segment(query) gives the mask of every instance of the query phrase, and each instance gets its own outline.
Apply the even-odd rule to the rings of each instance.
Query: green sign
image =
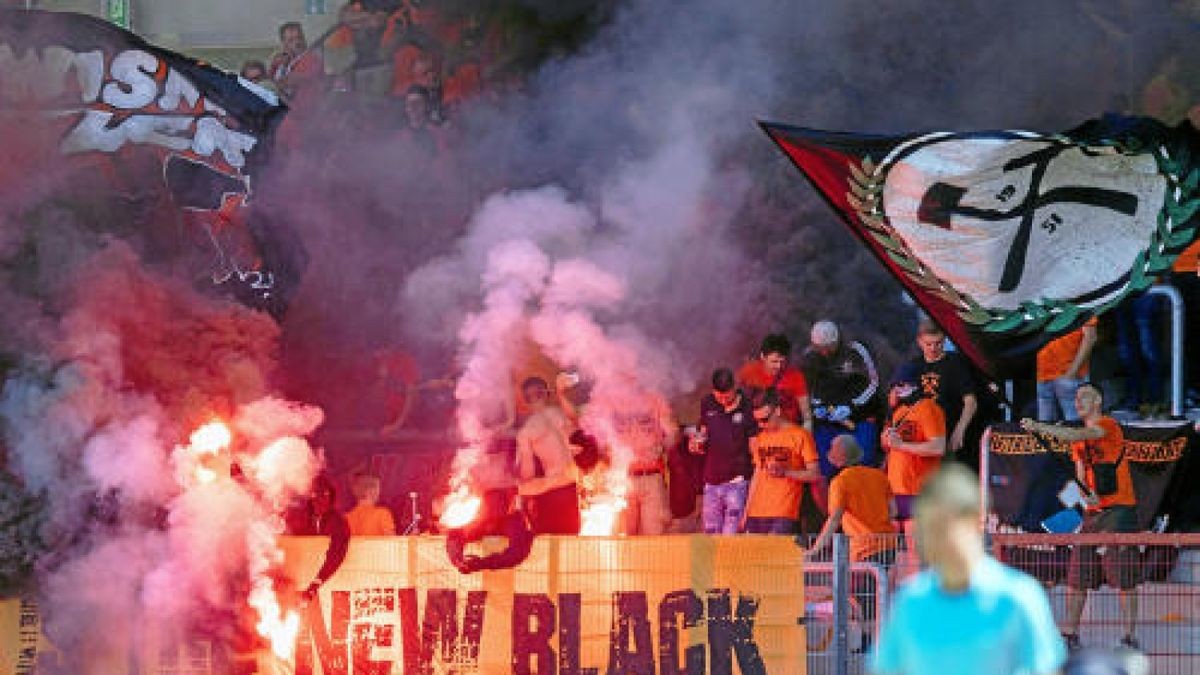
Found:
[[[130,0],[106,0],[106,18],[111,22],[126,29],[130,29]]]

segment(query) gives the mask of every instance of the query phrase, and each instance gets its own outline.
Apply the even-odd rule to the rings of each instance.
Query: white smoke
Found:
[[[157,655],[153,648],[200,636],[227,640],[252,586],[275,565],[274,537],[283,531],[282,509],[308,488],[323,459],[303,439],[321,423],[321,410],[268,397],[245,401],[267,377],[275,334],[268,319],[237,305],[205,298],[140,268],[140,263],[116,247],[78,271],[54,338],[41,355],[32,354],[6,384],[1,406],[9,447],[9,467],[29,492],[44,495],[47,506],[41,536],[49,550],[38,561],[37,584],[47,635],[64,656],[68,673],[121,673]],[[200,450],[186,439],[195,427],[224,415],[233,427],[232,445]],[[243,467],[239,478],[230,468],[235,461]],[[209,366],[214,357],[223,367]]]

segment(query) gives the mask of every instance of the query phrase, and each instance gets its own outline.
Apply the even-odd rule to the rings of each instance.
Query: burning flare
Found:
[[[299,616],[295,610],[288,610],[285,614],[278,602],[276,593],[269,578],[262,577],[254,580],[254,584],[248,599],[248,604],[258,612],[260,618],[255,627],[259,634],[270,641],[273,653],[282,660],[290,660],[295,652],[296,641],[300,626]]]
[[[443,528],[450,529],[458,529],[466,526],[475,520],[479,512],[482,501],[480,497],[470,492],[464,483],[451,492],[445,499],[441,516],[439,521]]]
[[[192,485],[203,485],[212,483],[220,478],[229,476],[230,462],[228,450],[232,441],[232,433],[228,425],[218,419],[202,425],[189,436],[189,442],[187,446],[177,448],[176,457],[182,471],[177,479],[185,489]]]
[[[177,447],[175,452],[176,478],[183,490],[203,499],[218,499],[229,492],[222,489],[222,481],[227,482],[230,489],[256,487],[264,497],[271,496],[279,499],[268,499],[254,511],[244,535],[247,551],[250,588],[247,603],[258,615],[256,631],[270,642],[272,651],[279,659],[290,660],[295,652],[301,618],[295,610],[283,611],[270,571],[280,563],[282,554],[278,546],[278,537],[282,532],[282,521],[271,512],[286,491],[288,466],[296,464],[297,439],[287,436],[264,440],[266,444],[255,454],[238,455],[241,467],[251,469],[235,482],[233,477],[232,430],[224,421],[214,420],[201,426],[190,435],[188,445]]]
[[[586,497],[585,501],[586,505],[581,509],[581,536],[611,536],[616,534],[620,517],[628,503],[625,497],[628,491],[628,480],[623,468],[619,469],[615,468],[606,472],[603,477],[603,484],[597,487],[596,491]]]
[[[581,528],[580,535],[585,536],[610,536],[615,534],[619,517],[628,504],[624,498],[616,495],[607,494],[596,496],[581,512]]]

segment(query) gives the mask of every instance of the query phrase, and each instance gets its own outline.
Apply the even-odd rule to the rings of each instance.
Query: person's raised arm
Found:
[[[1070,427],[1054,424],[1038,422],[1029,418],[1023,418],[1020,423],[1022,428],[1033,433],[1039,433],[1069,442],[1092,440],[1105,437],[1105,432],[1103,428],[1094,426]]]

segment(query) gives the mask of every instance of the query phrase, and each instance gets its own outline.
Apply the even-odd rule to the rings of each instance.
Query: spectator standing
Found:
[[[314,579],[302,593],[307,600],[312,600],[321,586],[333,576],[344,561],[349,545],[350,530],[345,518],[336,507],[336,490],[332,480],[321,474],[314,481],[309,498],[297,509],[293,510],[288,519],[288,533],[297,536],[322,536],[330,538],[323,562]]]
[[[1045,434],[1071,443],[1076,479],[1090,492],[1081,533],[1138,531],[1135,494],[1128,459],[1125,455],[1123,433],[1118,423],[1102,412],[1103,399],[1100,390],[1089,382],[1078,387],[1075,399],[1078,414],[1083,423],[1083,427],[1068,427],[1022,419],[1022,426],[1028,431]],[[1119,591],[1119,603],[1125,634],[1121,641],[1124,646],[1138,649],[1135,631],[1140,561],[1136,548],[1129,546],[1111,546],[1102,556],[1095,546],[1074,546],[1068,570],[1067,616],[1063,634],[1070,648],[1080,648],[1078,628],[1089,590],[1098,590],[1102,579]]]
[[[443,130],[434,125],[431,109],[431,96],[428,90],[418,85],[413,85],[404,98],[404,108],[405,124],[401,136],[413,149],[423,153],[430,159],[441,157],[445,148],[445,138]]]
[[[791,353],[791,342],[784,334],[769,334],[762,341],[758,358],[748,361],[738,371],[737,380],[744,390],[760,389],[777,391],[783,416],[790,421],[801,425],[813,432],[813,418],[809,398],[808,386],[803,373],[788,363]]]
[[[1058,672],[1066,660],[1066,651],[1057,631],[1051,607],[1040,583],[1028,575],[1004,565],[985,553],[980,525],[980,494],[977,480],[965,466],[947,465],[929,480],[915,507],[922,555],[929,565],[900,589],[894,600],[873,658],[872,671],[884,675],[972,673],[976,675]]]
[[[381,488],[380,477],[369,474],[361,473],[354,477],[352,487],[357,502],[354,508],[345,515],[351,536],[396,536],[396,529],[392,512],[387,508],[378,504]]]
[[[622,514],[621,533],[626,534],[658,535],[664,533],[671,519],[668,494],[664,476],[666,468],[666,450],[675,439],[676,426],[672,419],[667,402],[660,396],[641,387],[634,378],[623,378],[624,391],[618,393],[610,403],[602,404],[600,408],[592,407],[584,417],[584,429],[590,427],[588,415],[598,413],[606,418],[600,425],[610,427],[612,434],[607,440],[614,467],[624,466],[628,479],[627,505]]]
[[[844,433],[852,433],[864,453],[862,463],[869,466],[878,465],[877,449],[879,402],[879,379],[875,364],[868,349],[858,341],[843,342],[837,325],[831,321],[823,320],[814,324],[810,336],[810,345],[801,353],[800,366],[808,385],[815,422],[814,435],[821,460],[822,474],[828,479],[835,469],[827,458],[832,438]]]
[[[1087,377],[1091,352],[1097,340],[1097,320],[1093,317],[1080,328],[1049,342],[1038,352],[1036,361],[1037,397],[1037,413],[1039,421],[1052,422],[1059,418],[1067,422],[1077,422],[1079,418],[1075,409],[1075,391]]]
[[[892,520],[895,514],[895,505],[887,477],[880,469],[861,465],[863,452],[854,435],[842,434],[832,440],[828,458],[836,468],[836,474],[830,484],[829,499],[830,514],[817,538],[806,553],[806,559],[818,557],[840,527],[849,538],[851,561],[879,564],[887,571],[894,564],[896,544],[895,529]],[[876,589],[872,576],[857,574],[856,579],[865,576],[866,580],[854,584],[852,591],[859,599],[868,628],[866,635],[874,635]]]
[[[916,563],[912,521],[916,496],[920,493],[926,479],[937,469],[946,450],[946,424],[944,414],[934,399],[930,398],[914,382],[902,382],[893,385],[889,393],[889,404],[892,410],[888,426],[881,436],[881,446],[886,452],[886,472],[896,505],[896,519],[905,535],[909,557],[906,571],[915,569]]]
[[[750,439],[750,450],[755,467],[748,494],[742,531],[754,534],[796,534],[798,530],[800,506],[804,483],[820,480],[816,447],[810,432],[782,417],[777,392],[759,390],[753,394],[752,407],[754,418],[760,429],[758,434]]]
[[[239,75],[246,80],[257,84],[261,84],[267,76],[266,67],[262,61],[258,60],[246,60],[243,64],[240,70]]]
[[[325,76],[323,59],[319,50],[310,50],[301,24],[297,22],[288,22],[281,25],[279,31],[280,47],[278,52],[271,58],[268,75],[274,82],[285,99],[291,101],[320,91],[320,84]]]
[[[549,384],[540,377],[530,377],[522,383],[522,392],[531,412],[517,433],[517,453],[516,460],[519,482],[518,490],[524,501],[534,533],[578,535],[581,523],[572,451],[568,439],[572,425],[563,412],[550,404]]]
[[[404,6],[401,0],[355,0],[345,4],[339,12],[339,21],[350,29],[355,57],[351,66],[354,89],[363,95],[373,97],[385,96],[392,85],[392,68],[391,55],[384,52],[383,39],[390,17]]]
[[[956,454],[966,465],[978,467],[978,448],[976,442],[969,442],[968,430],[978,411],[978,401],[974,379],[970,366],[959,352],[947,352],[945,348],[945,332],[934,322],[926,317],[919,325],[916,342],[920,352],[917,357],[902,365],[892,382],[903,381],[917,382],[928,398],[933,398],[944,413],[947,432],[947,454]]]
[[[712,373],[712,391],[701,400],[698,432],[689,440],[689,451],[705,455],[703,475],[704,483],[701,514],[703,530],[708,534],[736,534],[741,523],[753,470],[749,452],[749,441],[758,431],[750,403],[736,386],[733,372],[727,368],[718,368]]]

